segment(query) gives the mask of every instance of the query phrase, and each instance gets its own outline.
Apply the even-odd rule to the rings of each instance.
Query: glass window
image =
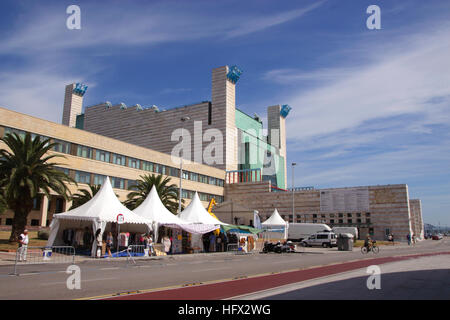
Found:
[[[53,151],[59,152],[61,153],[70,154],[70,149],[71,144],[68,142],[56,139],[53,139],[54,143],[56,143],[58,144],[53,147]]]
[[[132,168],[139,169],[140,169],[140,160],[133,158],[128,158],[128,166]]]
[[[126,157],[122,155],[114,154],[113,155],[113,163],[116,164],[125,166],[126,164],[125,159],[126,161]]]
[[[313,214],[313,218],[317,218],[317,214]]]
[[[125,189],[125,180],[121,178],[113,177],[112,176],[111,181],[112,187],[118,189]]]
[[[31,224],[29,225],[34,226],[39,226],[39,220],[35,219],[32,219],[31,222]]]
[[[174,177],[179,177],[180,171],[179,169],[171,167],[170,170],[170,175]]]
[[[349,213],[348,212],[347,217],[352,217],[352,215],[353,214]]]
[[[56,209],[55,213],[60,213],[64,211],[64,199],[62,198],[57,198],[56,201]]]
[[[208,195],[204,193],[199,193],[199,197],[201,201],[209,201],[208,199]]]
[[[90,159],[92,156],[92,149],[88,147],[79,145],[77,149],[77,156],[81,157],[88,158]]]
[[[196,173],[191,172],[190,175],[190,180],[194,181],[198,181],[198,174]]]
[[[370,217],[370,213],[366,213],[366,217]]]
[[[14,132],[19,135],[22,139],[24,139],[26,134],[25,131],[20,130],[16,129],[12,129],[12,128],[5,127],[4,135],[6,136],[8,133],[12,135]]]
[[[33,199],[33,210],[40,210],[41,204],[41,196],[39,196]]]
[[[343,223],[343,219],[339,219],[339,223],[342,224]]]
[[[187,171],[183,171],[182,176],[183,179],[189,179],[189,172]]]
[[[80,171],[76,171],[75,174],[75,181],[78,183],[90,184],[90,173]]]
[[[94,185],[103,185],[104,182],[106,178],[106,176],[102,175],[95,174],[94,177]]]
[[[334,224],[334,219],[330,219],[330,224]]]
[[[366,223],[368,224],[372,223],[371,222],[370,218],[366,218]]]
[[[209,177],[209,182],[207,183],[214,185],[216,184],[216,178],[212,177]]]
[[[127,180],[127,187],[129,190],[131,186],[133,188],[130,190],[138,190],[136,186],[138,184],[137,181],[138,180]]]
[[[348,219],[348,223],[351,224],[352,222],[353,224],[352,219]]]
[[[154,170],[154,164],[152,162],[144,161],[143,162],[143,168],[142,168],[143,170],[153,172]]]
[[[97,160],[101,161],[110,163],[110,152],[105,151],[101,150],[96,150],[96,160]]]
[[[224,185],[224,180],[220,179],[217,179],[216,181],[218,186],[223,187]]]
[[[361,219],[357,219],[357,223],[361,223],[362,222]]]

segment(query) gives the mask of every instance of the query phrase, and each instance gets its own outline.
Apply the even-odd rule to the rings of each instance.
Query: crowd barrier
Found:
[[[62,246],[42,247],[22,246],[17,249],[16,254],[14,268],[14,274],[18,275],[18,266],[36,264],[63,263],[74,264],[75,260],[75,248],[71,246]]]

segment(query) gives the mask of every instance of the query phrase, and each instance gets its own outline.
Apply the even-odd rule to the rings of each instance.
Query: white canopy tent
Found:
[[[125,222],[121,225],[121,229],[125,231],[146,232],[152,230],[151,221],[134,213],[123,205],[116,196],[112,188],[109,177],[106,177],[104,183],[98,192],[91,200],[79,207],[63,213],[53,215],[53,219],[50,228],[51,228],[47,246],[59,245],[63,244],[62,235],[64,229],[68,228],[92,225],[94,235],[99,228],[102,235],[106,227],[107,223],[116,223],[118,214],[122,214]],[[96,241],[94,241],[90,255],[94,256],[97,249]]]
[[[283,232],[283,238],[286,239],[288,238],[288,226],[289,226],[288,222],[281,218],[277,209],[275,209],[271,216],[265,221],[261,224],[263,228],[264,229],[268,232]]]
[[[178,216],[181,220],[187,223],[191,226],[197,228],[204,228],[208,227],[210,231],[216,230],[222,225],[228,225],[222,222],[210,215],[210,214],[203,206],[200,200],[197,192],[195,192],[194,196],[191,202]],[[193,242],[197,243],[201,248],[203,245],[201,238],[192,236]]]
[[[221,225],[229,225],[226,223],[224,223],[217,219],[211,216],[207,210],[203,206],[198,196],[198,193],[196,192],[191,202],[182,212],[177,215],[183,221],[192,224],[200,224],[214,226],[213,230],[218,228]]]
[[[133,211],[137,215],[152,221],[155,243],[158,238],[157,233],[159,226],[161,225],[173,228],[180,228],[190,233],[198,234],[202,234],[215,230],[217,226],[205,224],[195,224],[181,220],[180,218],[169,211],[164,205],[160,199],[155,186],[153,186],[149,194],[142,204]]]

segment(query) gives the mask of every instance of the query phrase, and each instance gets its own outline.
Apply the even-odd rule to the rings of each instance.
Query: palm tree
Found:
[[[90,200],[97,194],[101,187],[101,185],[89,185],[90,190],[85,189],[81,189],[79,190],[80,192],[75,194],[71,197],[72,203],[72,205],[69,210],[72,210],[86,203]]]
[[[27,222],[27,217],[33,207],[33,199],[37,197],[40,193],[50,198],[50,192],[53,191],[60,195],[65,199],[68,200],[71,194],[69,188],[65,183],[76,182],[55,166],[60,163],[48,162],[54,158],[65,156],[59,155],[45,155],[48,151],[55,147],[56,143],[50,143],[50,139],[44,139],[37,135],[33,140],[28,132],[23,139],[17,133],[11,134],[7,134],[4,138],[0,138],[7,146],[11,151],[4,149],[0,149],[0,188],[3,188],[4,198],[7,205],[14,213],[11,233],[9,241],[12,242],[17,241],[18,237],[25,227]]]
[[[3,190],[0,190],[0,214],[1,214],[6,211],[7,207],[7,205],[3,195]]]
[[[163,175],[152,175],[148,175],[140,176],[141,179],[136,181],[136,185],[132,185],[127,188],[132,191],[127,195],[127,199],[124,203],[130,210],[134,210],[136,208],[144,201],[154,185],[159,196],[162,202],[170,212],[176,213],[178,209],[178,187],[174,184],[169,185],[170,181],[170,177],[163,178]],[[184,203],[184,200],[181,202]]]

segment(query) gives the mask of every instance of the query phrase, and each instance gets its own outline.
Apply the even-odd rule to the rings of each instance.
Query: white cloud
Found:
[[[402,40],[395,39],[396,47],[391,42],[387,45],[389,51],[383,51],[383,45],[374,46],[372,62],[366,66],[346,67],[339,66],[307,73],[293,70],[277,70],[269,72],[266,77],[274,76],[277,82],[286,82],[299,81],[298,86],[305,80],[323,80],[315,88],[299,94],[296,88],[287,100],[293,108],[287,123],[288,136],[290,140],[306,141],[312,137],[329,135],[343,130],[357,127],[371,120],[409,114],[423,114],[423,122],[428,124],[439,123],[449,123],[450,87],[450,60],[448,56],[450,49],[450,28],[448,23],[443,25],[441,30],[425,30],[419,35],[407,36]],[[435,103],[436,98],[440,103]]]

